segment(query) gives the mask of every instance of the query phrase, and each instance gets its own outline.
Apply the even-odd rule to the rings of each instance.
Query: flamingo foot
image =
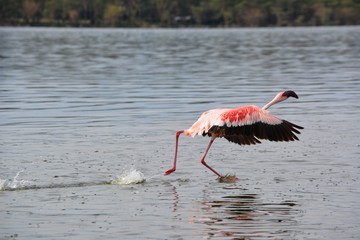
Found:
[[[167,170],[164,175],[168,175],[175,171],[177,169],[175,168],[170,168],[172,169]]]
[[[228,174],[224,176],[220,176],[217,180],[219,181],[217,182],[224,183],[234,183],[239,179],[234,175],[230,175]]]

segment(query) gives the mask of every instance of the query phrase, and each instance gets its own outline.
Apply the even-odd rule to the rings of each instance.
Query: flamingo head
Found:
[[[293,97],[297,99],[298,99],[298,95],[293,91],[291,90],[286,91],[282,92],[282,95],[286,97],[286,99],[289,97]]]
[[[293,97],[298,99],[298,95],[293,91],[292,90],[289,90],[278,93],[274,98],[274,99],[264,106],[263,109],[267,109],[271,106],[275,104],[283,101],[289,98],[289,97]]]

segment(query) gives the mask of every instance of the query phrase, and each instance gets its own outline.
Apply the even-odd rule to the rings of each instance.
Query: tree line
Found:
[[[332,25],[360,25],[360,0],[206,0],[86,0],[0,0],[0,25],[21,26],[70,26],[77,27],[81,26],[88,27],[196,27],[200,26],[217,27],[249,27],[282,26],[309,26]]]

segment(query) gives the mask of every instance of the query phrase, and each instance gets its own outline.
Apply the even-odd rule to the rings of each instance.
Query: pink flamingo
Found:
[[[165,172],[165,175],[169,175],[176,170],[177,155],[178,149],[178,142],[180,134],[184,133],[184,135],[192,137],[196,135],[200,135],[204,136],[208,135],[211,139],[201,159],[201,163],[213,172],[220,178],[222,178],[222,176],[205,162],[205,158],[212,144],[217,137],[224,137],[229,141],[241,145],[248,145],[260,143],[259,139],[267,139],[271,141],[290,141],[299,140],[294,133],[300,134],[299,130],[304,128],[270,114],[267,110],[270,106],[283,101],[290,97],[298,98],[297,94],[293,91],[289,90],[278,93],[274,98],[262,108],[255,106],[247,106],[231,109],[215,109],[204,112],[196,122],[187,130],[181,130],[176,132],[176,142],[173,167]]]

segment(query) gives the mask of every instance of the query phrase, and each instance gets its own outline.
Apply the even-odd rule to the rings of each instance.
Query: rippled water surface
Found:
[[[360,129],[360,27],[355,27],[328,28],[228,29],[70,29],[0,28],[0,222],[0,239],[282,239],[360,239],[360,209]],[[164,171],[172,166],[176,130],[188,128],[204,110],[220,107],[235,107],[248,104],[265,105],[278,91],[292,89],[298,93],[299,99],[290,99],[270,109],[272,113],[304,127],[299,141],[290,143],[268,142],[253,146],[239,146],[222,139],[215,140],[206,161],[221,174],[234,174],[240,179],[234,183],[222,183],[198,162],[209,141],[208,137],[180,138],[178,169],[172,175],[163,176]]]

